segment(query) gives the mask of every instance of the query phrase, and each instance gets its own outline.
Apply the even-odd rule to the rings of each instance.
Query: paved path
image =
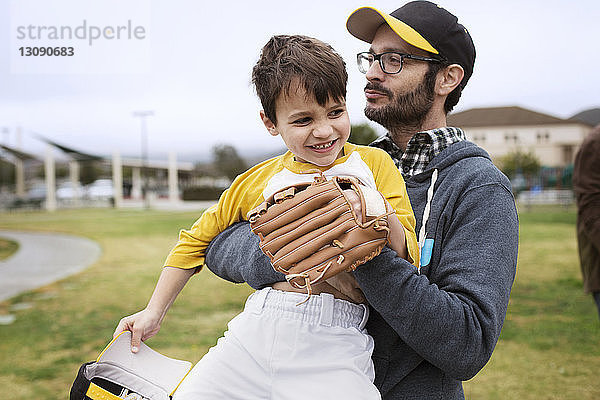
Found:
[[[19,293],[46,285],[78,272],[93,264],[101,254],[101,247],[95,242],[86,238],[56,233],[39,233],[8,231],[0,230],[0,236],[18,242],[19,248],[16,253],[4,261],[0,261],[0,301],[13,297]]]

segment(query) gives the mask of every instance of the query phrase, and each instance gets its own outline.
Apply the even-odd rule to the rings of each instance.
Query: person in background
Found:
[[[577,235],[580,263],[583,279],[584,291],[593,295],[600,317],[600,125],[597,125],[583,142],[576,155],[573,174],[573,185],[578,209],[577,222]]]

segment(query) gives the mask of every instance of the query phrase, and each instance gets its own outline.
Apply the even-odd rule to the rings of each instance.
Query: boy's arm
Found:
[[[364,156],[368,162],[373,173],[377,189],[385,198],[391,207],[396,211],[396,215],[387,217],[391,228],[390,245],[400,256],[408,260],[415,266],[419,264],[419,252],[415,227],[416,221],[408,195],[405,183],[403,178],[390,156],[382,150],[378,149],[369,148],[369,153]]]
[[[259,238],[250,229],[250,224],[245,221],[234,224],[218,235],[212,240],[206,251],[206,266],[219,277],[235,283],[241,283],[245,282],[255,289],[260,289],[276,282],[285,281],[284,275],[274,270],[268,258],[259,248]]]
[[[393,214],[388,216],[388,223],[390,228],[389,245],[401,258],[407,259],[411,262],[416,261],[409,258],[407,243],[407,237],[405,233],[405,229],[396,215]]]
[[[262,193],[269,180],[282,168],[281,157],[276,157],[256,165],[235,178],[230,187],[223,192],[216,204],[207,209],[189,230],[181,230],[177,244],[171,251],[166,260],[164,266],[175,267],[184,269],[202,267],[205,263],[206,250],[211,241],[220,233],[233,224],[245,219],[247,213],[263,201]]]
[[[185,269],[165,267],[162,271],[153,293],[145,309],[135,314],[125,317],[121,319],[113,335],[115,337],[121,332],[128,330],[132,332],[131,347],[131,351],[137,353],[141,341],[144,341],[155,335],[160,330],[160,326],[168,310],[189,279],[194,273],[194,269]]]

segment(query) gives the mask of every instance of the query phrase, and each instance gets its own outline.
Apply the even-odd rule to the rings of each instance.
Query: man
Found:
[[[592,293],[600,315],[600,125],[597,125],[582,144],[576,156],[574,167],[573,182],[578,207],[577,230],[580,264],[582,272],[585,292]]]
[[[374,338],[375,382],[384,399],[464,399],[462,381],[472,378],[488,362],[500,334],[516,269],[518,238],[518,220],[509,182],[494,166],[486,152],[466,140],[461,129],[446,127],[446,115],[456,103],[473,70],[475,50],[469,34],[451,13],[429,2],[417,1],[405,5],[389,15],[371,8],[359,8],[348,18],[347,27],[351,34],[371,44],[370,51],[358,55],[359,68],[367,75],[365,115],[388,129],[388,134],[373,144],[388,151],[404,175],[408,192],[417,221],[421,251],[420,267],[416,268],[389,249],[352,273],[372,308],[366,329]],[[284,278],[272,270],[267,259],[258,248],[258,238],[251,233],[247,224],[238,224],[218,236],[208,249],[207,264],[218,275],[236,282],[246,282],[257,289]]]

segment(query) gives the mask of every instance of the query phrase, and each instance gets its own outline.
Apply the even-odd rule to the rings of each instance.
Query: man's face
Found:
[[[397,74],[387,74],[382,71],[379,62],[374,62],[371,66],[366,75],[368,82],[365,88],[366,103],[365,112],[366,117],[389,129],[400,126],[420,126],[432,107],[434,96],[434,88],[435,76],[427,82],[425,78],[429,69],[428,63],[416,60],[404,59],[402,70]],[[402,53],[428,56],[427,52],[416,48],[412,46],[399,37],[387,24],[383,24],[378,30],[372,42],[370,51],[376,54],[388,51],[394,51]]]
[[[262,114],[263,122],[272,135],[280,135],[288,148],[300,162],[307,162],[320,166],[327,166],[332,164],[335,160],[343,155],[343,147],[350,134],[350,123],[346,107],[345,100],[335,101],[330,98],[324,106],[319,105],[313,95],[307,94],[304,88],[296,82],[294,82],[288,95],[282,92],[276,101],[276,113],[277,125],[275,125]]]

